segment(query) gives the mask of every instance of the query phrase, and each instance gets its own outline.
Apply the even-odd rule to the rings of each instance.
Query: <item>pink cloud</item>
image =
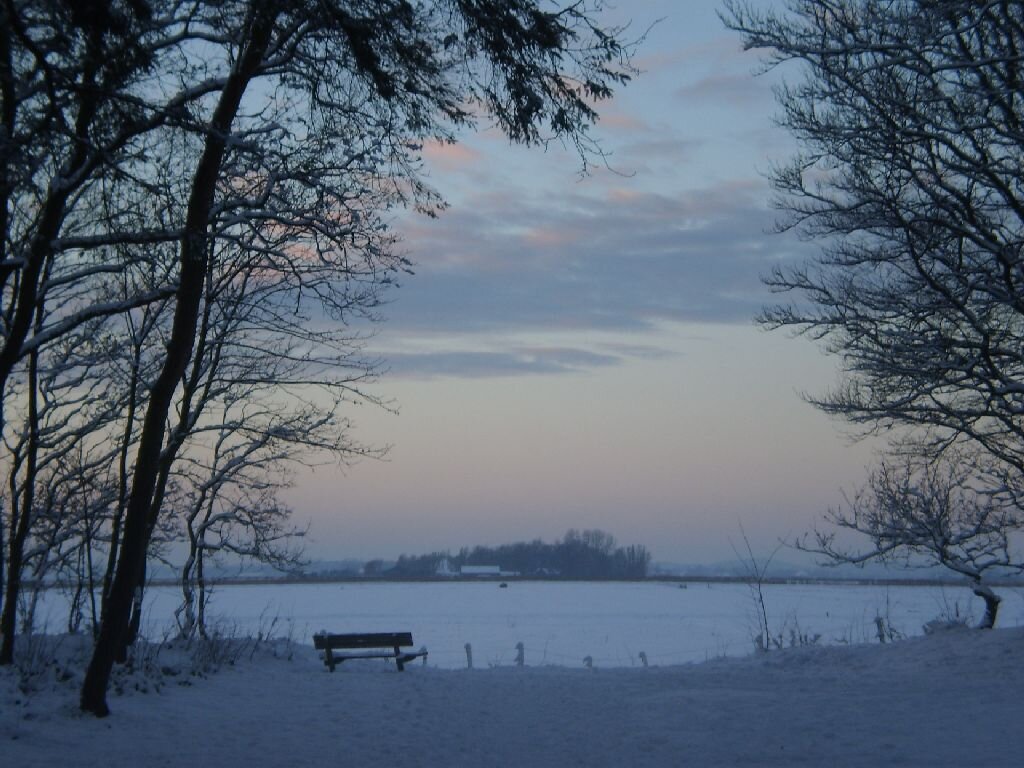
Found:
[[[425,143],[423,149],[423,155],[428,164],[447,171],[457,171],[464,170],[474,167],[480,159],[480,153],[462,144],[450,144],[432,140]]]
[[[575,241],[576,237],[568,231],[543,228],[534,228],[526,231],[523,236],[523,240],[533,246],[540,247],[556,247],[565,245]]]
[[[642,192],[621,187],[615,187],[608,191],[607,197],[611,202],[620,203],[624,203],[636,201],[642,196]]]
[[[611,107],[602,113],[599,121],[601,127],[625,133],[632,133],[640,131],[649,131],[650,127],[647,123],[626,112]]]

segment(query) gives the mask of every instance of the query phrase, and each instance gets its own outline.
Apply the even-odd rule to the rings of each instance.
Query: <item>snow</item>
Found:
[[[491,582],[280,584],[217,586],[209,609],[230,634],[283,635],[309,645],[315,632],[411,631],[416,647],[427,645],[431,666],[456,669],[466,667],[465,644],[471,644],[475,666],[514,663],[517,643],[523,642],[528,665],[558,664],[578,668],[589,655],[597,668],[641,666],[639,654],[644,652],[652,664],[671,665],[729,655],[748,655],[753,649],[759,613],[747,585],[660,582],[510,582],[506,590]],[[793,631],[812,637],[820,634],[822,643],[874,641],[876,615],[904,636],[921,635],[923,625],[932,619],[959,616],[977,624],[984,606],[966,587],[776,584],[763,588],[770,631],[788,645]],[[147,636],[154,640],[174,634],[173,614],[181,593],[171,586],[146,591]],[[999,627],[1024,625],[1024,589],[999,588],[1004,600],[1000,610]],[[48,594],[39,610],[41,629],[51,632],[64,631],[66,608],[59,593]]]
[[[284,641],[220,645],[236,651],[215,673],[193,674],[195,648],[142,646],[136,671],[120,674],[110,700],[113,716],[100,720],[76,712],[79,665],[87,650],[81,638],[63,637],[55,653],[58,665],[38,664],[30,695],[20,692],[15,668],[0,669],[0,756],[8,766],[315,766],[939,766],[1016,766],[1024,750],[1018,703],[1024,686],[1024,629],[952,630],[884,645],[813,646],[683,665],[622,668],[543,666],[445,669],[414,663],[401,673],[385,661],[347,662],[330,675],[311,646]]]

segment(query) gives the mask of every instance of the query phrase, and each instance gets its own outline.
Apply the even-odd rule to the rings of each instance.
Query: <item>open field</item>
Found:
[[[729,583],[621,582],[509,582],[507,589],[494,582],[375,582],[367,583],[220,585],[215,589],[209,611],[224,634],[285,635],[305,644],[316,631],[344,632],[411,631],[417,644],[429,648],[429,665],[452,669],[466,666],[465,643],[472,644],[476,666],[511,664],[517,642],[525,645],[527,663],[579,666],[587,655],[599,666],[627,667],[640,665],[639,652],[644,652],[651,664],[675,664],[751,653],[760,609],[746,584]],[[819,636],[819,644],[877,642],[875,617],[882,617],[893,630],[907,636],[921,635],[923,624],[937,618],[965,618],[971,623],[981,616],[982,604],[965,587],[794,584],[766,585],[765,608],[771,633],[786,645]],[[147,635],[153,640],[174,634],[174,608],[180,596],[175,588],[163,585],[147,591]],[[64,631],[66,609],[59,593],[52,592],[38,611],[40,628],[48,632]],[[1024,625],[1024,588],[1005,588],[999,627]]]

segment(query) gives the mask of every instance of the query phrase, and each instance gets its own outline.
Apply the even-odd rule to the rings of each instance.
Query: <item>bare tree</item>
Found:
[[[769,555],[760,560],[756,555],[741,522],[739,528],[743,544],[742,551],[730,542],[737,559],[743,569],[743,577],[749,588],[757,619],[758,629],[755,645],[761,651],[768,651],[772,644],[781,649],[782,642],[781,633],[778,638],[772,635],[769,624],[768,613],[764,591],[768,569],[783,544],[778,544]]]
[[[361,388],[372,376],[372,365],[359,359],[359,339],[344,328],[317,328],[313,317],[304,317],[301,300],[275,270],[261,268],[231,244],[215,260],[216,275],[209,280],[200,331],[182,401],[187,401],[188,422],[174,428],[183,439],[165,448],[167,475],[161,476],[160,488],[170,479],[181,489],[175,502],[155,504],[165,516],[178,517],[189,552],[181,573],[183,604],[178,618],[182,634],[203,630],[204,565],[208,557],[226,553],[290,570],[299,563],[298,541],[303,532],[289,525],[290,512],[276,497],[289,483],[288,468],[324,454],[337,461],[378,454],[348,437],[350,423],[341,410],[355,400],[377,402]],[[314,289],[319,283],[309,279],[307,286]]]
[[[352,201],[381,188],[391,197],[430,207],[436,200],[418,177],[418,142],[430,138],[451,140],[454,128],[487,113],[516,141],[533,144],[554,138],[568,141],[584,152],[590,148],[586,130],[596,115],[592,103],[629,78],[627,53],[614,31],[603,30],[592,20],[596,4],[576,3],[548,11],[533,0],[490,0],[468,3],[446,0],[414,5],[396,0],[376,3],[240,1],[200,5],[188,31],[203,38],[203,45],[176,49],[168,78],[200,71],[205,79],[222,83],[206,111],[197,105],[189,129],[199,140],[198,159],[192,171],[179,242],[174,313],[161,370],[150,386],[125,513],[116,570],[105,604],[100,631],[82,690],[81,707],[98,715],[107,715],[106,687],[112,665],[129,629],[131,606],[144,569],[146,551],[159,507],[155,505],[168,417],[178,387],[188,373],[201,324],[204,292],[214,260],[213,242],[228,237],[288,269],[304,263],[327,276],[328,292],[310,291],[328,316],[338,321],[364,305],[374,286],[402,265],[379,238],[353,237],[368,230],[353,215]],[[278,142],[312,148],[297,166],[294,152],[283,167],[269,148]],[[212,45],[223,45],[223,56],[210,56]],[[290,120],[270,120],[275,111]]]
[[[1016,503],[1002,494],[973,484],[977,474],[965,456],[951,456],[940,462],[908,460],[898,465],[883,463],[870,477],[864,488],[846,500],[845,506],[830,510],[826,519],[837,528],[867,536],[872,544],[866,549],[848,548],[834,532],[816,532],[799,542],[802,549],[826,555],[836,563],[862,564],[870,560],[898,563],[906,567],[924,567],[940,565],[968,578],[975,594],[985,601],[985,614],[979,626],[986,629],[994,626],[1001,599],[985,580],[986,574],[1005,575],[1023,569],[1011,548],[1011,534],[1022,526],[1024,516]]]
[[[1018,3],[939,0],[805,0],[789,3],[789,13],[757,12],[733,2],[726,23],[743,34],[746,47],[767,50],[768,64],[803,63],[803,80],[779,89],[780,121],[799,141],[805,151],[772,173],[787,226],[824,241],[820,256],[811,264],[775,270],[767,281],[774,290],[799,294],[794,303],[767,309],[760,321],[770,328],[786,327],[825,341],[826,350],[841,357],[847,375],[844,387],[812,400],[822,409],[879,432],[896,425],[913,428],[926,447],[940,451],[954,441],[970,440],[999,461],[1024,471],[1024,290],[1024,157],[1019,150],[1024,133],[1024,81],[1021,76],[1024,41],[1024,8]]]
[[[83,582],[92,580],[92,568],[79,574],[71,562],[80,556],[90,564],[113,501],[113,477],[109,470],[114,453],[105,439],[119,408],[111,382],[93,376],[91,362],[96,360],[96,348],[86,327],[84,337],[68,338],[50,349],[34,351],[29,357],[24,376],[15,376],[11,406],[4,436],[4,471],[6,478],[3,524],[8,531],[5,587],[0,615],[0,662],[9,663],[13,649],[16,618],[23,573],[28,573],[37,584],[53,570]]]
[[[167,141],[159,129],[180,122],[192,104],[222,85],[196,79],[181,89],[168,80],[159,87],[145,87],[161,52],[182,42],[182,29],[194,7],[187,3],[129,0],[101,3],[56,0],[44,3],[9,0],[0,3],[0,346],[0,429],[7,439],[5,411],[24,396],[24,421],[12,430],[29,436],[23,454],[0,457],[11,478],[18,477],[17,507],[9,503],[10,537],[0,540],[6,574],[19,574],[35,517],[36,476],[41,466],[60,455],[42,456],[43,442],[32,437],[40,393],[37,382],[41,356],[70,337],[97,329],[93,322],[167,299],[175,293],[172,278],[149,283],[144,290],[113,296],[107,286],[134,267],[124,256],[148,261],[145,250],[124,251],[125,243],[145,243],[152,247],[178,235],[165,229],[155,207],[141,210],[161,181],[150,159],[153,141]],[[10,627],[21,579],[9,578],[4,585],[4,625]],[[63,428],[70,437],[91,426],[97,435],[107,428],[82,418]],[[5,628],[0,663],[6,662],[13,635]]]
[[[184,4],[163,3],[158,15],[146,0],[106,3],[59,1],[43,3],[9,0],[0,4],[0,116],[3,139],[0,143],[0,350],[0,394],[20,360],[48,342],[97,317],[121,312],[171,294],[169,286],[159,286],[155,293],[134,296],[112,305],[78,291],[79,301],[50,316],[52,323],[40,326],[34,323],[40,302],[58,286],[80,286],[100,276],[115,274],[124,266],[106,259],[112,252],[99,247],[129,237],[117,219],[100,216],[92,205],[100,179],[125,181],[125,164],[146,164],[146,137],[216,86],[199,82],[164,99],[164,89],[154,90],[158,100],[150,102],[138,86],[148,76],[156,54],[179,34]],[[167,239],[168,233],[131,233],[135,240]],[[77,214],[78,230],[68,227]],[[0,426],[5,400],[0,396]]]
[[[926,514],[940,515],[927,526],[952,534],[965,547],[981,546],[982,560],[952,556],[937,542],[931,554],[978,582],[977,566],[989,562],[989,544],[1019,528],[1024,520],[1015,510],[1024,480],[1024,61],[1024,5],[1000,0],[791,0],[780,10],[760,11],[743,2],[727,2],[725,24],[743,35],[745,47],[765,51],[767,65],[800,74],[778,89],[779,122],[797,138],[803,151],[771,173],[784,219],[780,225],[822,242],[820,254],[808,263],[777,268],[765,281],[775,291],[794,295],[792,302],[768,308],[759,319],[768,328],[786,328],[813,338],[841,360],[845,379],[835,390],[808,397],[817,407],[889,440],[896,459],[883,465],[856,499],[859,517],[837,519],[865,532],[877,543],[904,528],[893,515],[904,513],[911,528]],[[968,479],[953,457],[965,457],[974,476]],[[942,499],[949,509],[941,514],[931,507]]]
[[[67,632],[79,632],[86,626],[94,633],[99,624],[99,559],[107,542],[105,534],[116,493],[114,479],[109,469],[112,454],[108,447],[79,439],[62,461],[50,464],[37,475],[35,514],[29,547],[25,551],[23,565],[32,584],[28,606],[19,624],[23,633],[33,632],[35,596],[43,589],[59,589],[65,594],[68,604]]]

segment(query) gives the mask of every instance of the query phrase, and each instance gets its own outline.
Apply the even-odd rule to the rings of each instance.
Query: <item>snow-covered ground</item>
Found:
[[[64,663],[40,667],[25,696],[14,668],[0,669],[0,762],[5,766],[186,766],[380,766],[384,767],[587,766],[1018,766],[1024,753],[1024,730],[1020,726],[1020,702],[1024,684],[1024,628],[990,631],[953,630],[890,644],[802,647],[687,665],[592,669],[539,666],[452,670],[414,664],[401,673],[382,661],[347,662],[330,675],[311,647],[282,642],[248,646],[233,664],[205,677],[190,674],[192,662],[180,648],[145,652],[149,673],[120,674],[110,699],[113,715],[103,721],[76,713],[78,666],[86,648],[65,637],[57,653]]]
[[[757,633],[759,611],[746,584],[690,583],[684,588],[673,582],[616,583],[512,582],[504,589],[494,582],[418,583],[273,584],[217,587],[210,610],[226,633],[286,635],[305,644],[320,629],[335,632],[412,631],[415,643],[429,648],[431,666],[454,668],[466,667],[465,643],[471,643],[476,666],[510,664],[515,657],[517,643],[524,643],[527,664],[558,664],[578,668],[587,655],[600,667],[636,667],[643,651],[651,663],[666,665],[750,653]],[[982,609],[981,601],[963,587],[792,584],[765,586],[765,607],[771,632],[789,646],[794,634],[820,638],[822,644],[874,641],[877,632],[875,618],[880,616],[895,630],[906,636],[921,635],[923,625],[934,618],[959,616],[976,623]],[[181,594],[170,586],[147,591],[147,635],[155,640],[173,633],[173,613]],[[52,633],[64,632],[66,607],[59,593],[51,593],[39,609],[39,629]],[[999,627],[1024,625],[1024,589],[1003,589]]]

